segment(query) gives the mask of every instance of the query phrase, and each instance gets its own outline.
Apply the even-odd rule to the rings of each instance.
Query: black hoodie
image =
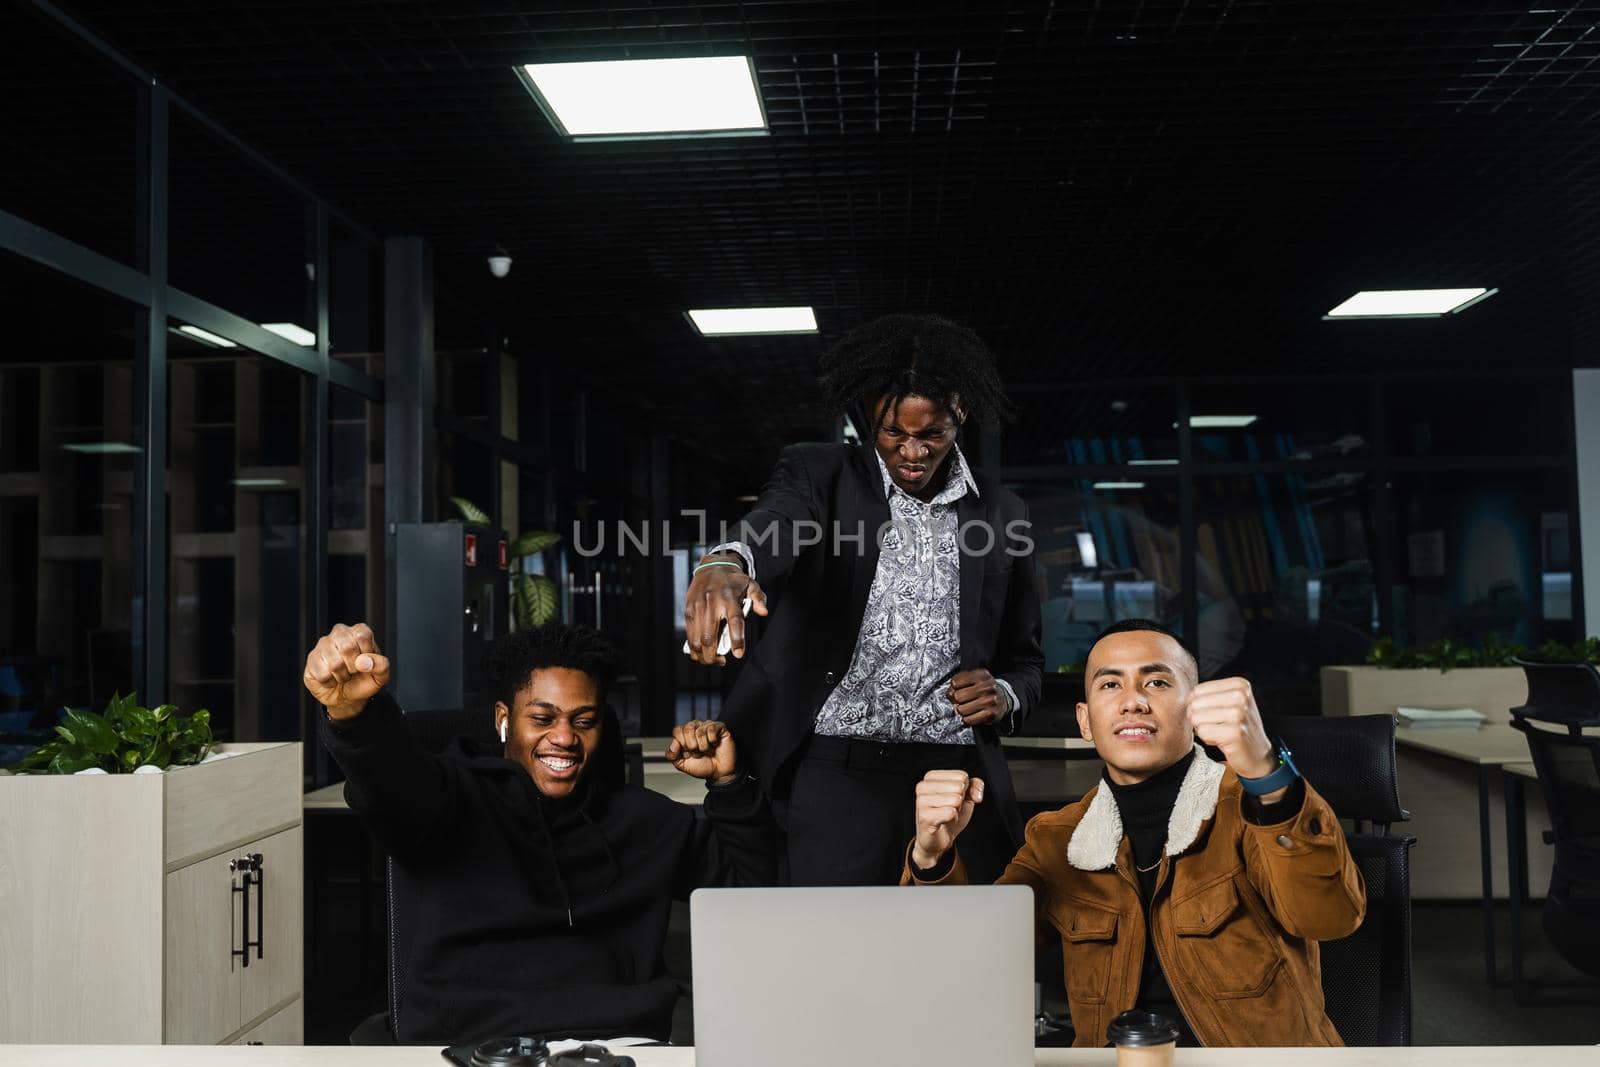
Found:
[[[557,800],[542,797],[526,770],[493,747],[459,738],[438,757],[415,741],[397,703],[381,692],[354,721],[336,725],[324,717],[323,740],[347,777],[345,799],[394,861],[395,894],[406,903],[401,986],[393,1028],[401,1043],[449,1044],[510,1034],[608,1037],[635,1035],[667,1039],[678,989],[664,968],[662,953],[671,901],[700,886],[777,884],[776,837],[762,790],[747,776],[725,786],[709,786],[701,819],[691,807],[623,781],[623,750],[616,718],[607,712],[600,744],[573,795]]]

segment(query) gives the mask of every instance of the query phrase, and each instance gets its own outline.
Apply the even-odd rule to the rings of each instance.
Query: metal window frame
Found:
[[[304,373],[309,420],[302,456],[307,557],[301,622],[316,634],[328,626],[327,551],[331,386],[346,389],[382,406],[386,382],[330,358],[330,227],[336,223],[377,250],[383,248],[380,239],[190,103],[168,90],[161,81],[48,0],[29,0],[38,11],[138,83],[136,138],[135,257],[132,265],[99,253],[16,215],[0,210],[0,249],[130,303],[136,310],[135,349],[136,419],[145,449],[135,469],[131,574],[134,688],[151,704],[167,700],[170,645],[168,529],[168,323],[176,318],[235,342],[240,356],[258,356]],[[170,219],[170,124],[176,110],[301,200],[311,213],[310,250],[316,264],[316,347],[299,346],[228,310],[169,284],[168,258]],[[314,755],[314,731],[305,730],[308,764],[315,759],[317,781],[327,777],[326,760]]]

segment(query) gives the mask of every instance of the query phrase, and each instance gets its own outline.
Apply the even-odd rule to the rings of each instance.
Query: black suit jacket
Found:
[[[877,530],[891,519],[879,465],[870,447],[815,443],[789,446],[737,535],[752,549],[757,579],[769,596],[770,616],[761,627],[722,713],[737,739],[741,755],[769,788],[782,814],[795,755],[812,731],[817,712],[852,661],[878,559]],[[960,578],[960,670],[984,667],[1010,684],[1018,699],[1013,722],[1017,729],[1039,700],[1043,659],[1040,643],[1040,609],[1026,508],[1018,497],[972,471],[980,494],[967,493],[959,502],[959,519],[973,552],[962,554]],[[1021,845],[1023,826],[996,729],[990,725],[973,730],[988,787],[986,801],[997,807],[1016,844]],[[971,522],[988,523],[992,539]]]

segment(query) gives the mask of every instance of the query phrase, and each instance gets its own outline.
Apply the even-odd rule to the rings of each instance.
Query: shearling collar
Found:
[[[1176,857],[1193,845],[1203,824],[1214,815],[1225,765],[1211,760],[1197,743],[1194,758],[1179,789],[1169,820],[1165,854]],[[1113,868],[1124,833],[1123,823],[1111,789],[1098,786],[1092,801],[1072,834],[1067,851],[1069,863],[1075,868],[1091,871]]]

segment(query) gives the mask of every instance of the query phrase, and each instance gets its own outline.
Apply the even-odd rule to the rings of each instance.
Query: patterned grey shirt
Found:
[[[958,502],[968,493],[979,494],[959,447],[954,447],[946,486],[927,504],[895,486],[881,456],[877,456],[890,509],[891,525],[885,532],[852,663],[815,717],[815,734],[898,742],[973,744],[972,730],[960,720],[948,695],[948,681],[958,669],[960,657],[960,567]],[[1004,680],[996,680],[1008,712],[1016,706],[1015,693]],[[753,559],[745,545],[730,542],[711,551],[738,550],[753,572]]]

